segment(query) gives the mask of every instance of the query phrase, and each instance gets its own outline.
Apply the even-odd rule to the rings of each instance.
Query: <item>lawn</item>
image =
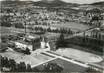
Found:
[[[14,51],[9,49],[8,51],[1,53],[0,54],[2,56],[4,56],[8,58],[14,59],[17,63],[24,62],[27,64],[29,64],[33,67],[35,65],[45,62],[45,61],[53,59],[54,58],[40,53],[36,54],[25,55],[25,54],[17,52]]]
[[[84,72],[87,70],[87,69],[83,67],[76,64],[74,64],[70,62],[63,60],[58,58],[58,59],[53,60],[48,62],[49,63],[55,63],[62,67],[63,69],[62,73],[67,72],[81,72],[79,73]],[[43,64],[36,67],[37,68],[40,69],[38,68],[43,68],[43,65],[45,64]]]

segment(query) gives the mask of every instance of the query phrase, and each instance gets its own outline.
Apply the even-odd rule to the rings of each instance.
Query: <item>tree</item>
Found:
[[[60,41],[64,41],[64,34],[62,32],[59,38]]]
[[[32,70],[31,66],[29,65],[31,64],[27,64],[26,72],[27,70],[27,72],[31,72]]]
[[[26,70],[26,66],[24,62],[20,62],[20,64],[18,64],[18,67],[17,71],[21,72],[25,72]]]
[[[8,22],[1,22],[1,26],[10,27],[11,27],[12,24],[11,23],[7,21]]]
[[[1,63],[0,67],[4,67],[4,56],[3,58],[0,54],[1,62]]]
[[[46,30],[49,32],[51,32],[51,28],[50,27]]]
[[[66,47],[67,45],[67,43],[64,38],[64,34],[62,32],[60,36],[57,40],[56,43],[56,49],[58,49],[60,47]]]
[[[44,72],[60,72],[64,69],[55,63],[49,63],[45,65],[43,70],[41,71]]]
[[[95,70],[89,67],[86,71],[88,73],[102,73],[102,72]]]
[[[24,54],[28,54],[27,55],[31,54],[31,53],[28,47],[26,47],[26,51],[25,49]]]
[[[4,67],[9,67],[9,61],[7,57],[4,57],[4,62],[3,60]]]
[[[25,26],[21,23],[16,23],[15,26],[17,28],[24,28]]]
[[[11,67],[11,70],[14,71],[15,71],[16,67],[16,63],[13,59],[9,59],[9,67]]]
[[[97,27],[101,26],[101,21],[99,20],[103,20],[103,17],[101,16],[102,10],[98,9],[99,8],[96,8],[89,10],[85,13],[88,14],[90,13],[91,17],[90,23],[91,25],[94,24],[94,26],[99,26]]]

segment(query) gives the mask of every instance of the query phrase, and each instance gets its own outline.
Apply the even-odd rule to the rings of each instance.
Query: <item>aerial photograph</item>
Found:
[[[55,73],[104,73],[104,53],[103,55],[104,49],[104,0],[0,0],[0,72],[3,73],[7,72],[11,73],[15,72],[16,73],[21,72],[46,73],[50,73],[48,72]]]

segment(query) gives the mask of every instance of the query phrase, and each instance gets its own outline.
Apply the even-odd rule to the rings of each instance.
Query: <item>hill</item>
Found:
[[[65,7],[70,5],[71,6],[77,6],[79,4],[67,3],[60,0],[56,0],[50,1],[44,0],[42,1],[34,2],[34,5],[38,6],[47,7]]]
[[[104,6],[104,1],[100,2],[98,2],[90,4],[91,5],[99,5]]]

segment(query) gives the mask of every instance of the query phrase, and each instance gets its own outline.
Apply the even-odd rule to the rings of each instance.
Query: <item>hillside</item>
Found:
[[[104,1],[100,2],[98,2],[90,4],[91,5],[99,5],[104,6]]]
[[[49,2],[45,1],[47,0],[43,1],[45,0],[42,1],[34,2],[34,5],[38,6],[47,7],[63,7],[72,6],[70,7],[74,6],[78,6],[78,4],[71,3],[67,3],[60,0],[56,0]]]
[[[23,5],[27,5],[31,4],[35,6],[46,7],[74,7],[72,6],[76,7],[74,6],[79,6],[79,4],[71,3],[67,3],[60,0],[56,0],[50,1],[44,0],[42,1],[35,2],[31,1],[2,1],[1,4],[5,6],[14,6]]]

